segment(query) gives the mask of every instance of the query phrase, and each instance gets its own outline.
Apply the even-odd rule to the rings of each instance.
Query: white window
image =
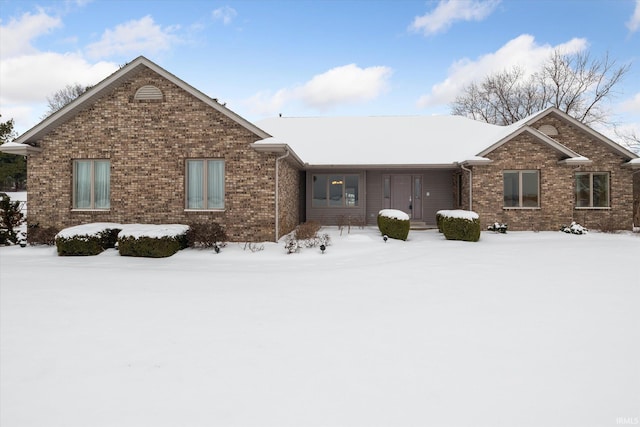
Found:
[[[578,208],[609,208],[609,172],[580,172],[576,174],[576,181],[575,206]]]
[[[75,160],[73,163],[73,209],[100,210],[108,210],[110,207],[110,161],[106,160]]]
[[[359,200],[359,175],[331,175],[319,174],[313,176],[312,195],[312,207],[354,207],[358,206]]]
[[[522,170],[518,171],[503,171],[504,208],[535,208],[539,207],[539,171],[535,170]]]
[[[218,159],[191,159],[186,161],[186,209],[203,210],[211,210],[224,209],[225,190],[224,177],[224,160]]]

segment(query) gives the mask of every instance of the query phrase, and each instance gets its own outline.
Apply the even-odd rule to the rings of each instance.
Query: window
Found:
[[[358,175],[323,175],[313,175],[312,192],[312,207],[353,207],[358,206],[359,179]]]
[[[224,209],[224,200],[225,196],[224,185],[224,160],[216,159],[195,159],[186,161],[186,209],[200,209],[204,210],[219,209]]]
[[[539,171],[533,170],[526,170],[524,171],[506,171],[503,173],[504,205],[505,208],[535,208],[539,207]]]
[[[609,208],[609,173],[605,172],[594,173],[590,172],[581,173],[576,173],[576,189],[575,206],[578,208]]]
[[[75,160],[73,163],[73,209],[86,209],[105,210],[110,208],[110,161],[106,160]]]

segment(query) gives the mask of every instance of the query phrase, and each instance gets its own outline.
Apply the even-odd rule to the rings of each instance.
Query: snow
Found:
[[[513,126],[499,126],[472,120],[462,116],[391,116],[369,117],[280,117],[265,119],[255,124],[274,137],[257,142],[257,144],[288,144],[303,161],[313,165],[451,165],[459,161],[476,158],[477,153],[514,131]]]
[[[122,225],[118,223],[90,223],[66,228],[60,231],[56,236],[56,238],[64,238],[69,239],[78,236],[99,236],[101,232],[110,229],[122,229]]]
[[[350,234],[335,228],[322,228],[333,240],[323,255],[317,247],[287,256],[283,244],[265,243],[262,251],[243,250],[243,244],[228,244],[219,255],[210,250],[187,249],[163,259],[121,257],[112,248],[94,257],[58,257],[53,247],[1,247],[0,256],[0,423],[3,427],[56,426],[398,426],[614,426],[618,417],[639,417],[640,385],[640,270],[640,235],[592,233],[580,236],[558,232],[484,233],[479,243],[448,241],[437,231],[410,231],[409,241],[383,241],[376,228],[352,228]]]
[[[466,210],[441,210],[436,213],[448,217],[452,218],[465,219],[470,220],[479,219],[479,215],[475,212]]]
[[[384,209],[380,211],[379,212],[379,216],[400,220],[410,220],[410,219],[409,215],[402,211],[393,209]]]

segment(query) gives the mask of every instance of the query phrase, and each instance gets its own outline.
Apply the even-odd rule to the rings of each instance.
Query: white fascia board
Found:
[[[31,146],[31,145],[12,142],[0,145],[0,152],[7,153],[5,154],[10,154],[26,156],[30,154],[38,153],[42,151],[42,149],[38,147]]]

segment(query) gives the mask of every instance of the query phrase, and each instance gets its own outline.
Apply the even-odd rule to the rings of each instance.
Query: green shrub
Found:
[[[119,237],[118,242],[118,249],[121,256],[148,257],[155,258],[168,257],[187,247],[188,243],[186,235],[170,237],[167,236],[158,238],[142,236],[137,238],[129,236],[123,237]]]
[[[407,240],[410,228],[410,219],[399,219],[388,216],[382,211],[378,214],[377,221],[378,227],[382,235],[385,235],[391,238],[402,240]]]
[[[117,241],[117,235],[121,229],[114,227],[109,227],[94,232],[88,231],[84,234],[68,235],[57,235],[55,239],[58,255],[63,256],[87,256],[96,255],[108,248],[114,248]],[[106,223],[88,224],[89,227],[106,227]]]
[[[56,237],[55,242],[59,256],[89,256],[96,255],[104,251],[104,248],[100,236],[92,235],[93,236],[86,235],[80,236],[67,237]]]
[[[17,232],[14,230],[24,221],[24,216],[21,211],[20,202],[18,201],[11,201],[10,197],[5,193],[0,193],[0,244],[10,244],[8,243],[16,244],[18,240]]]
[[[443,232],[447,240],[458,240],[475,242],[480,239],[480,221],[476,214],[476,218],[453,216],[449,216],[443,215],[441,220]]]

